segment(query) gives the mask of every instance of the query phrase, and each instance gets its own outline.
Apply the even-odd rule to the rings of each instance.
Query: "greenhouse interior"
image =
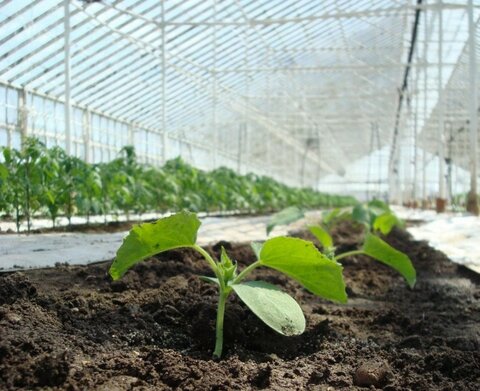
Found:
[[[480,249],[479,184],[480,0],[0,0],[0,390],[290,390],[480,390]]]

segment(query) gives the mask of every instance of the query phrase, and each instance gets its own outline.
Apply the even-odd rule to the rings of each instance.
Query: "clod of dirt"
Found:
[[[356,371],[354,377],[354,384],[363,387],[371,387],[369,386],[381,387],[387,384],[392,375],[391,371],[389,367],[386,363],[382,362],[366,362],[359,367]]]
[[[16,300],[21,298],[25,299],[35,297],[37,293],[36,289],[24,273],[19,272],[9,275],[3,279],[0,285],[0,305],[7,304],[13,304]]]

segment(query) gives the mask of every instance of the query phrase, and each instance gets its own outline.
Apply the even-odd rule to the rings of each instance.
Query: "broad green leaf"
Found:
[[[267,225],[267,234],[268,236],[275,226],[280,225],[286,225],[299,220],[305,216],[303,212],[299,207],[293,206],[284,209],[277,213],[273,215]]]
[[[260,253],[263,246],[263,243],[257,242],[251,242],[251,244],[250,245],[253,251],[256,256],[257,259],[260,259]]]
[[[333,247],[333,240],[331,236],[326,230],[319,226],[310,226],[308,227],[310,231],[317,239],[325,249],[329,249]]]
[[[134,226],[129,233],[118,250],[117,255],[109,271],[110,274],[114,280],[119,279],[130,268],[137,263],[158,253],[176,248],[193,246],[196,242],[197,232],[201,224],[196,215],[188,212],[182,212],[165,218],[160,219],[154,223],[146,223]]]
[[[275,269],[286,274],[296,280],[313,293],[321,297],[335,301],[342,302],[347,302],[347,297],[342,272],[343,268],[340,264],[328,258],[317,250],[313,243],[301,239],[288,237],[276,237],[265,242],[260,253],[260,261],[262,265]]]
[[[287,336],[298,335],[304,332],[305,328],[305,318],[301,308],[297,302],[289,295],[273,285],[262,281],[252,281],[243,283],[231,285],[233,289],[241,299],[252,311],[256,315],[271,328],[279,333]]]
[[[373,226],[374,230],[380,231],[383,235],[388,235],[394,226],[401,226],[402,224],[400,220],[394,214],[390,212],[387,212],[380,215],[375,218]]]
[[[391,267],[400,273],[406,280],[410,287],[414,287],[416,280],[416,271],[407,255],[395,249],[378,237],[372,234],[367,234],[362,250],[369,256]]]

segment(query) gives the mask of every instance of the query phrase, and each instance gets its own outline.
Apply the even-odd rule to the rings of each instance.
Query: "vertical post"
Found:
[[[17,120],[17,126],[19,130],[22,146],[25,140],[28,135],[28,120],[27,97],[27,92],[25,88],[18,91],[18,106],[17,111],[18,109]],[[9,145],[11,147],[11,141]]]
[[[436,211],[440,213],[445,211],[446,202],[445,187],[445,164],[444,141],[444,109],[445,111],[444,103],[443,80],[443,0],[438,0],[438,15],[439,19],[438,24],[438,119],[437,142],[439,173],[439,188],[438,197],[436,203]]]
[[[263,133],[264,137],[263,141],[265,150],[265,174],[272,177],[272,167],[270,158],[271,150],[268,131],[267,133],[266,128]],[[265,90],[267,98],[267,106],[269,112],[271,109],[271,98],[270,100],[271,94],[271,73],[267,71],[266,80],[266,86]],[[271,50],[268,46],[266,49],[267,63],[267,68],[271,68]],[[248,61],[248,58],[245,60]],[[245,67],[248,68],[248,66]]]
[[[217,118],[217,68],[216,70],[217,62],[217,28],[215,23],[217,15],[217,0],[213,0],[213,20],[214,24],[212,28],[213,64],[212,77],[212,105],[213,103],[212,112],[212,129],[213,133],[212,154],[212,169],[215,169],[217,165],[218,139]]]
[[[243,134],[243,124],[239,121],[238,128],[238,148],[237,167],[237,173],[241,173],[242,166],[242,162]]]
[[[426,177],[427,155],[427,151],[426,149],[427,145],[425,135],[422,144],[422,208],[426,210],[427,204],[427,196]],[[427,106],[428,102],[427,98],[428,82],[428,71],[426,65],[424,68],[424,78],[423,82],[424,86],[423,107],[423,131],[424,135],[427,134]],[[425,64],[427,64],[428,48],[428,19],[427,8],[424,11],[424,38],[423,59]]]
[[[251,156],[250,157],[252,142],[252,137],[254,133],[252,133],[248,123],[248,110],[249,104],[250,84],[249,80],[250,76],[249,72],[245,72],[245,89],[244,116],[244,132],[245,137],[244,142],[245,146],[244,169],[244,174],[247,174],[249,170],[248,166],[250,162]],[[246,69],[248,69],[249,61],[249,28],[247,25],[244,34],[244,65]]]
[[[72,112],[71,103],[71,79],[70,46],[70,32],[71,28],[70,23],[70,0],[64,0],[64,62],[65,84],[65,102],[64,106],[65,110],[65,149],[67,154],[71,155],[71,129],[72,125],[71,116]]]
[[[414,160],[413,164],[414,168],[413,176],[412,197],[413,206],[417,208],[418,188],[418,122],[419,100],[419,79],[420,73],[418,64],[420,59],[418,55],[418,46],[416,47],[417,55],[416,54],[417,65],[415,75],[415,91],[414,98],[415,96],[414,115]]]
[[[127,129],[128,135],[128,145],[134,145],[134,125],[131,123],[129,123],[128,126],[128,131]]]
[[[82,129],[83,127],[84,149],[84,159],[86,163],[91,163],[91,114],[89,110],[84,108],[83,112],[83,116],[82,120],[83,124]]]
[[[468,194],[467,205],[467,211],[479,216],[479,207],[477,197],[477,170],[478,160],[477,156],[478,134],[478,116],[477,111],[478,107],[477,86],[477,73],[476,50],[475,25],[473,15],[473,0],[468,0],[467,10],[468,14],[469,40],[469,91],[470,95],[469,104],[469,124],[470,146],[470,172],[471,176],[470,181],[470,190]]]
[[[166,163],[168,156],[167,157],[168,150],[167,146],[168,140],[167,124],[166,111],[166,100],[167,102],[166,93],[166,37],[165,14],[165,0],[161,0],[161,37],[162,47],[161,56],[162,78],[162,83],[161,87],[162,91],[162,155],[163,163]]]

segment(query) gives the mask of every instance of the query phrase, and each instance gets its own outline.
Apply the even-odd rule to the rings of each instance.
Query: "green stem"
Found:
[[[224,319],[226,299],[227,299],[229,292],[225,292],[222,288],[220,288],[218,305],[217,309],[216,330],[216,336],[215,347],[213,355],[214,357],[219,359],[221,357],[223,348],[223,339]]]
[[[352,251],[346,252],[338,255],[335,257],[337,261],[343,258],[355,255],[362,255],[366,253],[362,250],[354,250]]]
[[[194,249],[202,255],[208,263],[211,268],[212,269],[219,280],[219,281],[223,282],[223,280],[219,274],[218,268],[216,263],[207,251],[206,252],[203,248],[196,244],[195,244],[191,247]]]
[[[261,266],[261,261],[259,260],[255,262],[246,267],[233,281],[232,284],[236,284],[238,283],[246,277],[251,271],[260,266]]]

